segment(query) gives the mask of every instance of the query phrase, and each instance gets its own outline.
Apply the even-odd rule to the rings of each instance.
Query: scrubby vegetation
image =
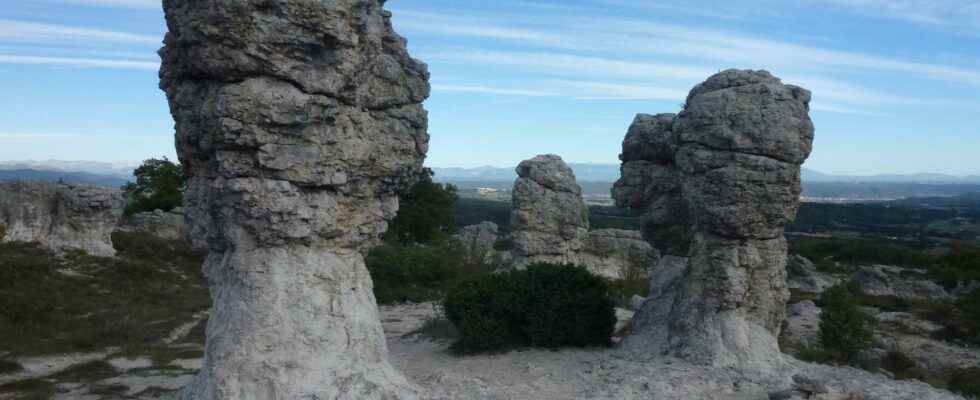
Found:
[[[372,250],[366,258],[366,262],[374,283],[374,292],[378,302],[382,304],[405,302],[421,302],[441,299],[450,288],[463,279],[492,272],[497,266],[491,262],[483,260],[472,260],[467,258],[460,244],[447,239],[441,243],[430,245],[408,244],[396,242],[389,242]]]
[[[458,198],[455,187],[449,184],[440,184],[432,182],[432,171],[425,168],[419,181],[400,197],[400,206],[396,218],[391,222],[386,237],[389,241],[396,241],[404,243],[437,243],[445,240],[455,229],[455,224],[453,210]]]
[[[2,242],[6,237],[7,233],[7,229],[5,225],[1,224],[0,225],[0,242]]]
[[[533,264],[522,270],[516,270],[479,277],[465,281],[448,293],[444,302],[447,317],[459,329],[460,337],[453,348],[464,353],[474,352],[501,351],[517,347],[532,346],[551,348],[570,346],[595,346],[608,344],[616,321],[612,300],[605,281],[580,266],[544,264]]]
[[[821,300],[822,311],[819,332],[820,342],[824,350],[830,353],[835,360],[846,361],[850,359],[861,351],[870,347],[873,337],[873,327],[874,319],[861,310],[855,299],[855,295],[859,290],[854,283],[846,283],[827,289],[823,294]]]
[[[159,341],[178,325],[187,321],[195,313],[208,308],[210,301],[201,270],[202,259],[194,255],[185,243],[161,240],[148,235],[135,233],[114,233],[113,240],[118,253],[118,258],[93,257],[78,251],[58,256],[34,244],[18,243],[0,243],[0,309],[0,352],[9,352],[14,356],[97,350],[112,346],[140,349]]]
[[[835,238],[806,238],[792,241],[791,251],[812,260],[818,268],[827,272],[839,272],[846,271],[848,267],[860,264],[880,264],[900,266],[925,270],[930,278],[934,279],[948,288],[955,288],[959,283],[980,279],[980,247],[962,242],[954,242],[940,252],[935,247],[919,242],[904,242],[869,239]]]
[[[165,157],[161,159],[146,159],[141,166],[134,170],[135,183],[129,183],[122,187],[127,203],[124,213],[127,215],[159,209],[169,211],[182,205],[182,189],[185,184],[184,172],[181,165],[173,163]]]

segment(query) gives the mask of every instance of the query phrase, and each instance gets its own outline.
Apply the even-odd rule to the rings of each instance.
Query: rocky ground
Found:
[[[392,363],[414,382],[427,390],[431,399],[767,399],[783,389],[810,387],[807,383],[793,383],[793,374],[825,383],[829,393],[821,398],[856,399],[956,399],[960,397],[914,381],[895,381],[885,376],[851,368],[835,368],[788,359],[776,377],[743,376],[727,369],[706,370],[675,359],[633,360],[617,349],[545,350],[516,351],[503,354],[459,357],[448,350],[453,332],[440,318],[440,310],[432,303],[382,306],[381,312]],[[173,342],[167,347],[173,354],[130,358],[116,354],[113,349],[93,353],[17,359],[24,371],[0,376],[0,399],[41,398],[70,399],[176,399],[176,389],[188,383],[201,364],[200,343],[183,343],[196,337],[185,327],[198,325],[199,320],[189,320],[186,325],[174,331]],[[620,312],[621,319],[629,318],[629,312]],[[173,357],[180,354],[195,355],[190,357]]]

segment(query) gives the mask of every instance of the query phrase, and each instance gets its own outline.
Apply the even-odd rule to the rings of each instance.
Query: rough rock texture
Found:
[[[575,255],[584,248],[589,229],[588,210],[581,195],[581,188],[576,182],[574,173],[558,155],[540,155],[521,162],[517,168],[518,177],[515,182],[512,196],[511,233],[512,252],[515,264],[519,266],[534,262],[573,263],[577,261]]]
[[[410,184],[419,173],[428,144],[426,113],[421,104],[429,93],[427,66],[408,57],[404,40],[391,29],[390,16],[380,0],[298,0],[204,1],[164,0],[168,27],[160,76],[176,125],[178,154],[190,177],[184,203],[190,236],[205,239],[210,253],[204,265],[214,301],[207,329],[206,357],[203,369],[184,394],[189,399],[388,399],[417,397],[417,389],[390,367],[372,286],[361,252],[377,242],[398,209],[397,192]]]
[[[950,294],[940,285],[928,279],[923,269],[917,271],[893,266],[875,265],[873,266],[862,266],[851,275],[851,279],[857,283],[863,293],[874,296],[884,296],[897,297],[905,299],[928,299],[933,300],[949,298]]]
[[[158,209],[151,212],[147,212],[137,213],[123,219],[117,229],[118,230],[129,232],[143,232],[161,238],[171,240],[182,240],[187,237],[186,233],[184,213],[182,208],[179,207],[175,209],[167,212]],[[197,246],[206,246],[206,242]]]
[[[589,232],[582,250],[576,257],[576,262],[587,267],[595,274],[609,278],[618,279],[646,278],[649,270],[659,259],[659,251],[642,238],[642,234],[638,231],[615,229],[602,229]]]
[[[30,181],[0,182],[0,225],[6,226],[6,241],[37,242],[46,247],[58,251],[74,249],[83,250],[92,255],[109,257],[115,255],[111,234],[121,215],[123,202],[120,192],[116,189],[79,184]]]
[[[830,274],[820,273],[810,260],[800,255],[790,255],[786,265],[787,273],[787,284],[789,289],[795,289],[806,292],[815,293],[821,293],[828,288],[833,286],[841,282],[841,278]]]
[[[765,71],[726,70],[711,77],[691,91],[681,114],[638,115],[624,140],[622,178],[614,187],[614,197],[619,205],[647,210],[644,233],[665,255],[651,273],[651,295],[634,320],[633,335],[624,340],[623,349],[635,356],[675,355],[700,364],[766,370],[779,367],[781,357],[776,340],[785,311],[787,246],[782,230],[796,215],[800,191],[800,166],[811,151],[814,129],[808,114],[810,94],[806,89],[784,84]]]
[[[780,333],[783,341],[789,344],[788,348],[784,347],[784,351],[797,349],[809,346],[819,346],[819,327],[822,310],[811,300],[805,300],[788,306],[786,319],[783,329]]]
[[[494,247],[499,238],[499,228],[496,223],[485,221],[478,224],[462,227],[453,237],[462,247],[465,251],[466,255],[476,261],[480,261],[487,262],[492,260],[497,253]]]

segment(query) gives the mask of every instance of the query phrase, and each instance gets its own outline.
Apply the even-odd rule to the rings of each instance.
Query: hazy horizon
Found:
[[[815,150],[805,167],[827,174],[852,175],[936,173],[960,176],[980,174],[980,132],[975,118],[980,112],[980,32],[980,8],[956,1],[880,0],[808,0],[789,4],[772,0],[676,3],[630,0],[522,1],[389,0],[396,30],[407,38],[411,53],[431,66],[433,92],[425,107],[430,111],[431,148],[427,166],[440,167],[510,166],[539,153],[555,153],[572,162],[615,164],[625,132],[636,113],[677,112],[688,90],[714,72],[731,67],[762,69],[813,91],[812,115],[816,128]],[[26,0],[0,8],[0,80],[12,95],[0,99],[0,160],[51,159],[114,161],[166,156],[175,159],[172,122],[164,96],[157,87],[158,48],[166,30],[159,0]]]

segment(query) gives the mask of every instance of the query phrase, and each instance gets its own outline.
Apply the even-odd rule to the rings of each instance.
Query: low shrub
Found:
[[[820,341],[823,349],[832,353],[837,360],[846,361],[861,351],[870,347],[873,337],[874,319],[861,310],[857,301],[857,294],[860,290],[853,281],[835,286],[826,290],[821,297],[822,309],[819,331]]]
[[[371,250],[365,261],[374,283],[374,293],[378,302],[382,304],[431,301],[441,299],[449,289],[465,278],[491,273],[496,267],[493,262],[465,256],[465,251],[456,243],[451,240],[433,245],[424,245],[390,242]]]
[[[7,229],[5,225],[1,224],[0,225],[0,242],[2,242],[6,237],[7,233]]]
[[[913,360],[902,352],[898,350],[891,350],[886,353],[881,362],[882,368],[893,373],[895,379],[902,380],[908,380],[915,379],[924,381],[926,379]]]
[[[481,277],[465,281],[448,293],[444,302],[447,317],[459,329],[460,337],[453,348],[464,353],[508,350],[515,347],[532,346],[550,348],[577,346],[608,345],[616,321],[613,304],[606,282],[579,266],[537,263],[530,265],[525,270],[514,270]]]
[[[980,398],[980,374],[980,367],[972,367],[957,370],[952,373],[948,382],[947,386],[949,390],[959,393],[965,396],[976,398]]]

